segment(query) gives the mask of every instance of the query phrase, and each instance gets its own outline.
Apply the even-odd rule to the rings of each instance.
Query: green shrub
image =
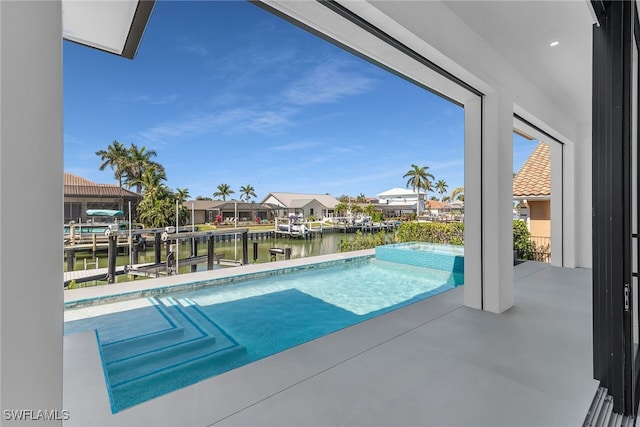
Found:
[[[518,220],[513,220],[513,248],[517,253],[517,258],[524,260],[532,260],[532,246],[531,242],[530,233],[525,222]]]
[[[408,222],[400,225],[397,231],[397,238],[398,242],[406,242],[415,241],[458,245],[464,245],[464,223],[460,222],[448,223],[438,223],[426,222],[422,223],[416,222]]]
[[[371,249],[384,244],[416,241],[456,245],[464,245],[464,223],[460,222],[447,223],[417,222],[405,222],[393,233],[386,233],[382,231],[377,233],[362,234],[359,230],[353,240],[343,240],[339,246],[339,251],[343,252],[366,249]],[[532,245],[526,223],[514,219],[513,224],[513,249],[517,251],[518,259],[532,260]]]
[[[383,245],[390,243],[396,243],[393,234],[382,231],[375,233],[364,234],[357,230],[354,240],[342,240],[339,245],[339,251],[344,252],[367,249],[371,249]]]

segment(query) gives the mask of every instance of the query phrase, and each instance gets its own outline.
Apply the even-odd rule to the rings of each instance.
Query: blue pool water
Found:
[[[203,282],[199,289],[66,311],[65,334],[95,329],[99,341],[113,412],[117,412],[150,399],[273,354],[463,284],[463,274],[453,272],[382,261],[366,257],[354,261],[315,267],[302,271],[221,285]]]

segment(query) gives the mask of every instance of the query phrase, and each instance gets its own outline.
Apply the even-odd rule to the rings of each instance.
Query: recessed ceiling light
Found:
[[[556,40],[557,41],[552,41],[550,44],[551,47],[555,47],[555,46],[559,45],[560,42]]]

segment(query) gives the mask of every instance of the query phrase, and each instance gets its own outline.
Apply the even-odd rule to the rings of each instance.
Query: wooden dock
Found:
[[[68,286],[73,280],[77,283],[81,283],[90,281],[103,280],[107,279],[108,272],[108,268],[96,268],[98,269],[80,270],[64,272],[64,287]],[[125,266],[116,267],[116,274],[124,274]]]

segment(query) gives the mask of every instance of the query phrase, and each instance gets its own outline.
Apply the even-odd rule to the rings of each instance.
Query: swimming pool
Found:
[[[65,314],[65,334],[96,329],[113,413],[254,361],[457,286],[463,283],[463,276],[459,273],[387,262],[368,257],[352,259],[317,265],[297,271],[281,272],[220,286],[217,281],[200,283],[197,289],[69,310]]]

